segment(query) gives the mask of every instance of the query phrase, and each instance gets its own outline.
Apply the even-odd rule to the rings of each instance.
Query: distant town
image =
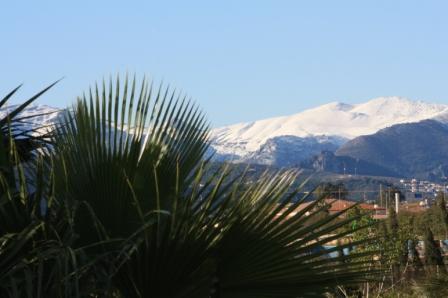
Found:
[[[446,192],[448,189],[448,184],[441,184],[423,180],[413,179],[400,179],[400,189],[404,196],[406,201],[410,202],[414,202],[418,201],[429,205],[433,202],[438,193],[442,192]]]

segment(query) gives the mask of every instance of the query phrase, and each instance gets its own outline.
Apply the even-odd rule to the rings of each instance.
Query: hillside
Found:
[[[448,173],[448,128],[446,125],[434,120],[425,120],[417,123],[401,124],[383,129],[374,134],[355,138],[343,145],[336,151],[336,155],[340,157],[344,156],[371,163],[388,170],[399,174],[404,177],[413,177],[430,180],[444,178]]]

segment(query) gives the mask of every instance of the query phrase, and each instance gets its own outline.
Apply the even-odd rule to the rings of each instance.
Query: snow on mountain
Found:
[[[278,117],[247,123],[242,123],[214,129],[212,133],[212,146],[218,155],[237,156],[243,159],[257,151],[271,138],[283,136],[294,136],[304,138],[323,136],[333,136],[348,139],[352,139],[358,136],[372,134],[379,130],[396,124],[416,122],[427,119],[434,119],[444,122],[448,122],[448,105],[436,104],[410,100],[402,97],[379,97],[364,103],[354,105],[337,102],[330,103],[289,116]]]
[[[261,120],[248,123],[242,123],[214,129],[212,133],[212,145],[209,153],[214,153],[217,160],[232,160],[238,162],[247,162],[278,165],[282,166],[295,165],[307,158],[326,150],[334,151],[347,141],[356,137],[375,133],[381,129],[397,124],[418,122],[422,120],[431,119],[448,124],[448,105],[432,104],[420,101],[414,101],[400,97],[380,97],[361,104],[348,104],[337,102],[327,104],[292,115]],[[22,112],[19,117],[27,117],[22,120],[24,129],[40,127],[44,130],[50,125],[56,122],[63,110],[44,105],[31,105]],[[0,109],[0,118],[5,115],[18,106],[11,106]],[[39,116],[27,118],[33,115]]]
[[[273,165],[281,167],[292,167],[299,166],[301,162],[312,156],[319,154],[323,151],[335,151],[347,140],[337,137],[331,137],[323,136],[311,137],[283,136],[269,138],[257,151],[248,154],[238,161],[249,163]]]
[[[45,105],[30,105],[21,112],[18,116],[18,118],[28,117],[24,121],[30,124],[44,125],[53,123],[58,116],[61,109],[59,109]],[[4,117],[18,107],[20,105],[11,105],[0,109],[0,118]]]
[[[38,129],[39,133],[43,133],[49,129],[57,120],[63,110],[55,108],[45,105],[30,105],[17,115],[15,119],[20,119],[20,130]],[[4,107],[0,109],[0,119],[4,117],[18,107],[20,105],[9,105],[11,106]]]

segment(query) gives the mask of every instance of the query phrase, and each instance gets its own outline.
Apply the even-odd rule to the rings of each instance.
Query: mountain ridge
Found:
[[[403,97],[393,96],[391,97],[379,97],[360,104],[348,104],[340,102],[333,102],[287,116],[276,117],[250,122],[231,125],[212,130],[212,146],[218,156],[232,156],[234,161],[243,162],[256,153],[270,139],[281,137],[320,138],[326,137],[350,140],[362,135],[367,135],[375,133],[381,129],[402,123],[413,123],[428,119],[434,119],[441,122],[448,122],[448,105],[428,103],[423,101],[415,101]]]
[[[402,177],[415,178],[430,180],[446,179],[448,175],[448,132],[448,124],[430,119],[415,123],[399,124],[383,129],[372,135],[361,136],[349,141],[340,147],[334,154],[338,157],[348,157],[370,163],[392,172],[400,173]]]
[[[216,161],[229,161],[237,163],[247,163],[280,167],[300,167],[304,165],[319,171],[328,171],[338,173],[354,173],[370,175],[433,178],[448,176],[448,155],[443,152],[448,145],[448,120],[448,105],[431,104],[398,97],[378,98],[362,104],[351,105],[338,102],[333,102],[298,114],[257,121],[239,126],[233,138],[223,135],[217,137],[212,133],[211,145],[208,153],[213,155]],[[55,123],[63,110],[43,105],[31,105],[18,116],[25,117],[23,128],[47,127]],[[335,122],[339,122],[339,135],[326,132]],[[0,110],[3,115],[16,106],[10,106]],[[294,131],[305,120],[312,121]],[[260,133],[254,135],[255,141],[250,139],[254,131]],[[289,130],[296,133],[282,135]],[[255,144],[255,150],[247,150]],[[365,132],[374,131],[369,134],[359,134]],[[36,114],[40,116],[27,118]],[[298,117],[300,121],[293,122]],[[432,148],[433,143],[438,147]],[[349,131],[343,131],[347,127]],[[273,132],[272,135],[265,132]]]

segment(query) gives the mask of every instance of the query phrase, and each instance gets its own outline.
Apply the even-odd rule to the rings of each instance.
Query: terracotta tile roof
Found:
[[[346,209],[356,204],[356,202],[345,200],[334,199],[328,198],[329,199],[325,199],[325,202],[330,205],[331,203],[331,206],[329,210],[331,212],[338,212]],[[372,204],[362,203],[361,203],[358,205],[361,209],[366,210],[375,211],[373,210],[382,211],[387,210],[383,207],[376,206]]]
[[[327,198],[329,199],[325,199],[325,202],[330,205],[329,211],[332,212],[338,212],[346,209],[350,207],[356,203],[351,201],[335,199]]]
[[[326,204],[330,205],[329,212],[334,213],[342,211],[357,203],[352,201],[328,198],[324,200]],[[376,207],[372,204],[362,203],[358,205],[362,210],[376,211],[373,218],[381,218],[385,217],[386,211],[385,207]],[[304,202],[298,206],[297,210],[296,210],[288,215],[288,218],[295,215],[298,211],[302,210],[311,204],[313,202]],[[276,216],[281,216],[286,209],[279,212]]]

